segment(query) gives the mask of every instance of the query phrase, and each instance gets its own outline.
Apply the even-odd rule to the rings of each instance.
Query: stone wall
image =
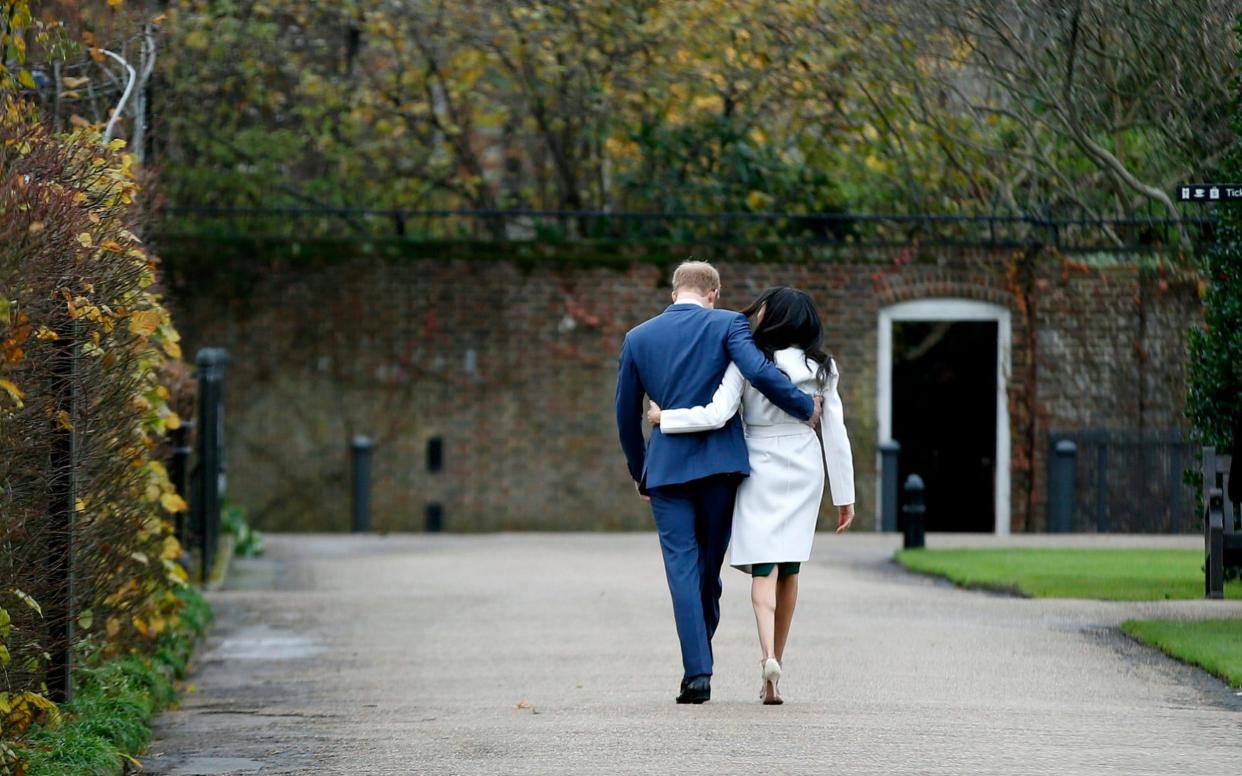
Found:
[[[199,240],[165,240],[169,294],[189,354],[202,345],[224,346],[234,357],[226,388],[230,498],[247,506],[256,525],[267,530],[345,530],[348,526],[348,439],[359,432],[377,440],[373,522],[378,530],[422,530],[427,502],[444,503],[446,531],[643,529],[651,526],[648,510],[634,495],[616,439],[612,410],[616,352],[625,331],[668,305],[667,277],[678,259],[689,254],[717,261],[725,283],[720,306],[738,310],[766,286],[782,284],[804,288],[818,302],[842,375],[841,388],[855,453],[860,525],[875,526],[877,315],[884,305],[915,299],[957,296],[1008,306],[1013,315],[1012,371],[1008,385],[1012,433],[1012,530],[1042,530],[1048,431],[1095,427],[1127,429],[1181,426],[1186,329],[1201,320],[1196,275],[1165,268],[1159,259],[1074,258],[1040,250],[952,249],[669,248],[443,244],[226,242]],[[445,440],[445,471],[426,473],[426,443],[435,436]]]

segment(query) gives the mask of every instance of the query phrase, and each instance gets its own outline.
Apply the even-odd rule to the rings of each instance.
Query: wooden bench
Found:
[[[1214,448],[1206,446],[1203,450],[1203,493],[1206,510],[1204,521],[1205,549],[1205,579],[1206,597],[1219,599],[1224,597],[1224,570],[1226,566],[1242,565],[1242,532],[1238,528],[1235,516],[1236,506],[1228,497],[1231,456],[1217,455]]]

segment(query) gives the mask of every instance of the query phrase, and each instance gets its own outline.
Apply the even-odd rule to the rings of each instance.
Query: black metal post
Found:
[[[199,475],[196,482],[196,533],[200,544],[201,578],[204,583],[208,581],[214,563],[219,534],[224,482],[223,465],[223,415],[222,411],[224,370],[228,360],[226,351],[216,348],[203,348],[197,355],[199,389],[198,402],[199,406],[197,444]]]
[[[350,446],[351,455],[352,511],[351,530],[355,533],[365,533],[371,531],[370,504],[371,462],[373,447],[372,440],[362,434],[352,438]]]
[[[170,458],[168,468],[170,480],[178,493],[188,504],[193,498],[189,488],[190,457],[193,451],[190,445],[190,433],[195,423],[189,420],[183,420],[180,426],[169,433],[170,445]],[[176,514],[175,521],[176,536],[183,548],[188,547],[187,513],[183,511]]]
[[[442,471],[444,466],[444,443],[442,437],[434,437],[428,440],[427,451],[427,472],[433,477]],[[425,530],[430,533],[437,533],[443,531],[444,519],[444,506],[438,502],[427,503],[425,514]]]
[[[925,489],[923,481],[919,475],[911,473],[904,483],[904,499],[902,508],[904,525],[903,540],[903,547],[908,549],[925,547]]]
[[[1219,487],[1212,487],[1209,491],[1207,511],[1205,518],[1206,547],[1205,564],[1206,597],[1212,599],[1222,599],[1224,595],[1224,493]],[[1215,471],[1208,470],[1204,476],[1215,477]]]
[[[1078,446],[1070,439],[1061,439],[1054,446],[1048,469],[1048,531],[1054,533],[1066,533],[1071,531],[1074,499],[1074,465]]]
[[[76,382],[76,328],[71,326],[55,341],[54,378],[59,408],[50,420],[52,443],[49,465],[49,533],[48,549],[49,577],[54,585],[52,595],[44,602],[43,613],[49,632],[47,686],[49,698],[58,703],[71,702],[73,695],[72,681],[75,608],[75,593],[73,559],[77,450],[74,424],[77,420]]]
[[[898,471],[898,462],[900,450],[900,444],[893,440],[888,440],[880,444],[881,466],[881,530],[887,532],[897,531],[898,527],[899,476]]]

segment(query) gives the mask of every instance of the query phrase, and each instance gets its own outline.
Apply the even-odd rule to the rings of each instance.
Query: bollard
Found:
[[[219,534],[224,484],[223,456],[223,377],[228,358],[226,351],[219,348],[204,348],[198,352],[196,359],[198,370],[198,413],[196,443],[198,466],[193,503],[192,527],[200,544],[201,579],[204,583],[208,581],[214,563]]]
[[[902,509],[904,525],[903,547],[907,549],[920,548],[925,547],[925,490],[923,481],[919,475],[911,474],[907,479],[904,485],[904,501]]]
[[[427,471],[432,477],[438,474],[444,469],[444,438],[436,436],[429,439],[427,446]],[[443,531],[444,519],[444,508],[442,503],[432,502],[426,506],[425,515],[425,531],[431,533],[437,533]]]
[[[352,533],[364,533],[370,531],[370,495],[371,463],[373,444],[369,438],[363,435],[356,435],[351,441],[352,522]]]
[[[1071,531],[1072,525],[1074,494],[1074,468],[1077,446],[1072,440],[1062,439],[1055,444],[1049,465],[1048,486],[1048,531],[1054,533],[1066,533]]]
[[[880,444],[879,448],[881,459],[881,501],[882,509],[880,530],[890,532],[898,530],[898,503],[899,499],[898,484],[898,461],[900,450],[900,444],[893,440],[889,440]]]

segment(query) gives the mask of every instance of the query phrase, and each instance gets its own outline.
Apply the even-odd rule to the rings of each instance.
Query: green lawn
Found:
[[[1092,549],[927,549],[898,551],[896,559],[910,570],[942,576],[961,586],[1003,590],[1027,596],[1123,600],[1195,599],[1204,597],[1203,552],[1195,550]],[[1226,598],[1242,598],[1242,583],[1234,581],[1226,585]]]
[[[1132,620],[1122,623],[1122,630],[1140,641],[1155,647],[1178,660],[1198,666],[1220,677],[1234,687],[1242,687],[1242,619],[1214,619],[1210,620]]]

